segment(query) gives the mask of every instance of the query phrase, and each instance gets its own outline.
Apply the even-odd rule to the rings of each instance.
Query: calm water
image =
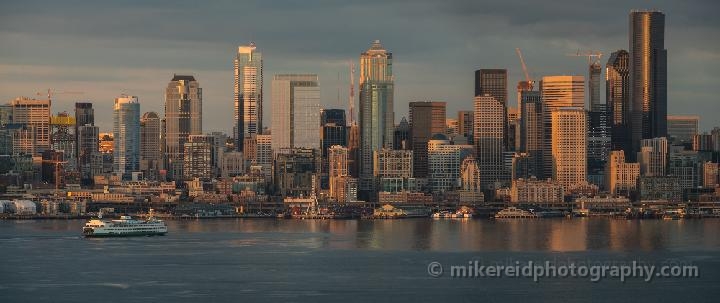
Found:
[[[521,300],[552,302],[586,302],[625,301],[656,302],[674,300],[685,302],[720,302],[720,219],[666,221],[658,220],[631,221],[593,218],[583,219],[433,221],[428,219],[360,221],[231,219],[192,221],[168,221],[170,233],[163,237],[85,239],[78,236],[84,221],[0,221],[0,302],[75,302],[91,300],[135,302],[139,300],[155,302],[225,302],[256,301],[273,302],[362,301],[517,302]],[[609,278],[593,284],[588,278],[546,278],[536,283],[527,278],[432,278],[427,273],[428,262],[436,261],[446,265],[466,263],[473,260],[490,263],[497,262],[564,260],[598,262],[630,262],[634,260],[651,263],[676,262],[699,266],[701,277],[656,279],[647,283],[638,278],[623,282]]]

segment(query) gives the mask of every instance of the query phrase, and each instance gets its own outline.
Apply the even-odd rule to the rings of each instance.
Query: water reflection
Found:
[[[355,220],[291,220],[257,219],[174,220],[168,221],[170,234],[162,239],[168,245],[175,239],[187,244],[218,241],[234,247],[264,246],[270,250],[274,247],[283,248],[292,247],[312,249],[350,250],[453,251],[501,251],[530,252],[539,251],[566,252],[596,250],[606,251],[713,250],[720,248],[720,238],[717,233],[720,223],[718,219],[665,221],[661,220],[623,220],[592,218],[576,219],[508,220],[442,220],[420,219],[361,221]],[[84,220],[38,220],[34,221],[0,221],[0,241],[22,238],[40,239],[78,236]],[[158,240],[147,240],[152,243]]]

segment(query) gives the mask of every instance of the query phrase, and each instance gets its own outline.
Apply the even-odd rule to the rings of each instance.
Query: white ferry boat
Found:
[[[134,219],[130,216],[121,216],[120,219],[110,220],[102,220],[102,215],[97,219],[93,219],[86,223],[83,229],[83,235],[86,237],[113,237],[136,236],[165,235],[168,231],[167,226],[163,220],[154,219],[151,212],[146,220],[138,220]]]
[[[494,218],[538,218],[538,215],[532,212],[514,207],[510,207],[503,209],[496,214]]]

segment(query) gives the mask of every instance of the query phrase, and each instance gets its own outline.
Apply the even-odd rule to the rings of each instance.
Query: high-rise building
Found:
[[[696,115],[667,115],[667,135],[671,144],[682,145],[690,145],[693,141],[693,137],[698,133],[700,116]]]
[[[520,150],[528,155],[528,161],[527,170],[529,175],[534,176],[540,179],[545,179],[550,177],[550,173],[544,170],[545,144],[544,115],[545,111],[539,91],[521,91],[522,114],[520,136]]]
[[[131,179],[132,173],[140,171],[140,105],[136,96],[122,95],[114,100],[113,139],[114,143],[113,156],[113,171],[122,177],[123,181]]]
[[[452,145],[443,134],[436,134],[429,140],[428,145],[429,186],[432,193],[441,193],[447,191],[453,190],[459,187],[458,181],[461,175],[461,165],[465,157],[472,156],[474,149],[472,145]]]
[[[234,137],[237,151],[244,151],[243,145],[244,141],[244,137],[253,134],[261,134],[263,127],[262,121],[263,113],[263,61],[261,52],[258,52],[255,44],[251,42],[248,46],[239,46],[234,61]]]
[[[318,150],[314,149],[283,149],[275,154],[273,182],[278,194],[284,197],[304,197],[308,198],[316,194],[317,187],[316,187],[319,170],[318,163]]]
[[[410,150],[395,150],[384,148],[374,152],[374,175],[379,185],[378,192],[394,192],[409,190],[409,183],[413,178],[413,152]]]
[[[59,151],[62,156],[63,162],[60,166],[63,170],[68,172],[76,170],[76,137],[74,132],[76,123],[75,118],[71,116],[66,112],[62,112],[55,115],[51,116],[50,123],[51,133],[50,138],[51,144],[50,149],[57,152]]]
[[[370,48],[360,55],[360,81],[359,85],[360,109],[359,120],[360,134],[359,193],[361,199],[366,199],[374,192],[373,161],[374,152],[385,147],[391,147],[393,143],[394,123],[394,79],[392,71],[392,54],[383,48],[379,40],[375,40]]]
[[[13,138],[13,154],[17,154],[23,152],[37,156],[40,156],[43,151],[50,148],[50,108],[51,102],[48,100],[39,100],[23,97],[19,97],[11,101],[12,111],[12,123],[19,125],[24,131],[23,135],[21,131],[17,131]]]
[[[338,200],[343,187],[342,185],[341,178],[349,177],[349,152],[348,148],[340,145],[334,145],[329,148],[328,160],[329,164],[328,174],[329,176],[329,196],[334,199]]]
[[[585,82],[584,76],[546,76],[541,79],[540,87],[541,95],[546,108],[550,110],[563,107],[574,107],[585,108],[584,92]]]
[[[159,176],[159,170],[161,169],[162,159],[161,126],[161,120],[157,113],[153,112],[145,112],[140,119],[140,169],[148,180],[157,180]]]
[[[393,145],[393,149],[399,150],[400,149],[411,149],[410,138],[411,128],[409,123],[404,116],[400,122],[395,128],[394,133]]]
[[[271,132],[273,136],[272,144],[275,151],[285,148],[297,148],[320,149],[319,127],[321,123],[320,116],[320,90],[318,82],[318,76],[313,74],[282,74],[273,76],[272,87],[272,115]]]
[[[630,127],[631,113],[629,77],[629,53],[624,50],[619,50],[612,53],[606,65],[606,104],[608,113],[607,120],[611,138],[611,150],[623,150],[631,162],[634,158],[631,142],[631,132]]]
[[[86,185],[93,184],[94,176],[102,173],[102,165],[103,160],[99,150],[99,127],[89,124],[89,123],[78,127],[78,132],[77,134],[78,140],[77,144],[78,148],[78,170],[80,174],[80,178],[81,184]]]
[[[75,154],[77,158],[76,162],[79,171],[82,170],[82,165],[83,165],[81,157],[80,144],[81,141],[79,129],[81,126],[90,125],[94,125],[94,110],[91,102],[76,102],[75,105],[75,130],[74,135],[75,133],[76,146],[75,144],[76,149]]]
[[[444,134],[446,129],[445,123],[446,115],[446,102],[410,102],[409,106],[409,110],[411,134],[411,142],[413,153],[413,176],[419,178],[428,178],[428,141],[436,134]]]
[[[667,138],[661,137],[660,138],[646,139],[641,140],[641,149],[637,156],[637,160],[640,166],[640,173],[642,176],[655,177],[665,176],[667,172],[668,142]]]
[[[473,115],[473,111],[458,111],[458,124],[459,134],[467,138],[469,144],[472,144],[474,139],[473,132],[473,123],[474,119]]]
[[[273,155],[272,144],[272,135],[268,134],[255,135],[256,141],[255,159],[256,163],[254,164],[261,166],[263,173],[268,181],[272,176]]]
[[[347,147],[347,127],[345,110],[341,109],[322,109],[320,113],[320,137],[322,152],[321,150],[322,159],[321,176],[320,185],[322,189],[330,189],[329,178],[329,163],[328,159],[329,155],[329,147],[337,145]]]
[[[202,134],[202,89],[199,84],[193,76],[183,75],[174,75],[167,87],[165,93],[165,161],[164,168],[167,169],[168,177],[173,179],[180,180],[184,176],[183,172],[184,162],[184,147],[187,142],[190,135],[198,135]]]
[[[503,163],[505,120],[505,107],[500,101],[489,95],[476,96],[474,100],[474,142],[477,156],[476,157],[480,171],[481,181],[483,190],[492,190],[497,182],[505,182],[509,181]]]
[[[587,85],[589,102],[588,103],[588,109],[592,111],[598,106],[604,106],[604,104],[600,102],[600,83],[602,71],[601,65],[597,61],[589,65],[588,81]]]
[[[513,107],[507,107],[507,115],[506,119],[507,123],[507,138],[506,151],[518,151],[520,148],[520,132],[521,128],[520,123],[520,109]]]
[[[632,106],[631,131],[632,135],[631,140],[634,152],[640,151],[640,140],[667,136],[667,51],[664,45],[665,16],[662,12],[654,11],[631,11],[630,16],[629,57],[630,96]]]
[[[553,169],[553,179],[560,183],[567,189],[571,188],[586,181],[587,171],[586,132],[586,113],[582,108],[576,107],[565,107],[556,109],[551,112],[552,157]]]
[[[323,157],[327,157],[328,152],[327,149],[333,145],[347,146],[347,122],[345,112],[343,109],[322,109],[320,114],[321,126],[321,136]]]
[[[544,145],[543,171],[549,174],[553,171],[552,143],[555,141],[552,135],[552,112],[560,108],[569,107],[579,108],[583,109],[585,104],[585,85],[583,76],[545,76],[540,83],[540,91],[543,104],[544,116],[543,120],[544,126],[544,137],[542,141]]]
[[[213,146],[214,136],[206,135],[191,135],[184,144],[183,159],[183,180],[192,180],[196,178],[208,180],[213,177],[212,170],[212,165],[214,153]]]
[[[629,196],[631,192],[636,190],[637,179],[640,177],[640,165],[637,163],[626,163],[623,150],[619,150],[617,151],[612,151],[606,164],[605,175],[606,180],[605,183],[609,192],[614,195],[622,195]]]
[[[507,69],[480,69],[475,71],[475,96],[483,96],[487,94],[493,97],[503,105],[507,106]]]

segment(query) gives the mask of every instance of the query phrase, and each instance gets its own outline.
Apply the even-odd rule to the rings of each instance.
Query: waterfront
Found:
[[[3,257],[0,273],[0,302],[75,302],[83,300],[126,301],[130,300],[192,302],[203,300],[227,302],[234,301],[294,301],[305,302],[345,300],[350,301],[470,301],[513,302],[521,300],[544,301],[657,301],[661,300],[718,301],[720,279],[720,220],[619,220],[603,218],[559,219],[537,220],[442,220],[420,219],[392,220],[290,220],[254,219],[168,220],[169,234],[162,237],[87,239],[79,237],[84,220],[50,220],[0,221],[0,253]],[[658,279],[647,283],[637,279],[622,282],[610,279],[594,283],[585,279],[561,278],[545,279],[537,283],[529,279],[516,278],[452,279],[447,277],[433,278],[428,276],[427,264],[434,261],[450,264],[460,264],[479,259],[489,262],[558,260],[629,262],[635,260],[654,263],[671,261],[699,265],[700,278],[676,278]]]

